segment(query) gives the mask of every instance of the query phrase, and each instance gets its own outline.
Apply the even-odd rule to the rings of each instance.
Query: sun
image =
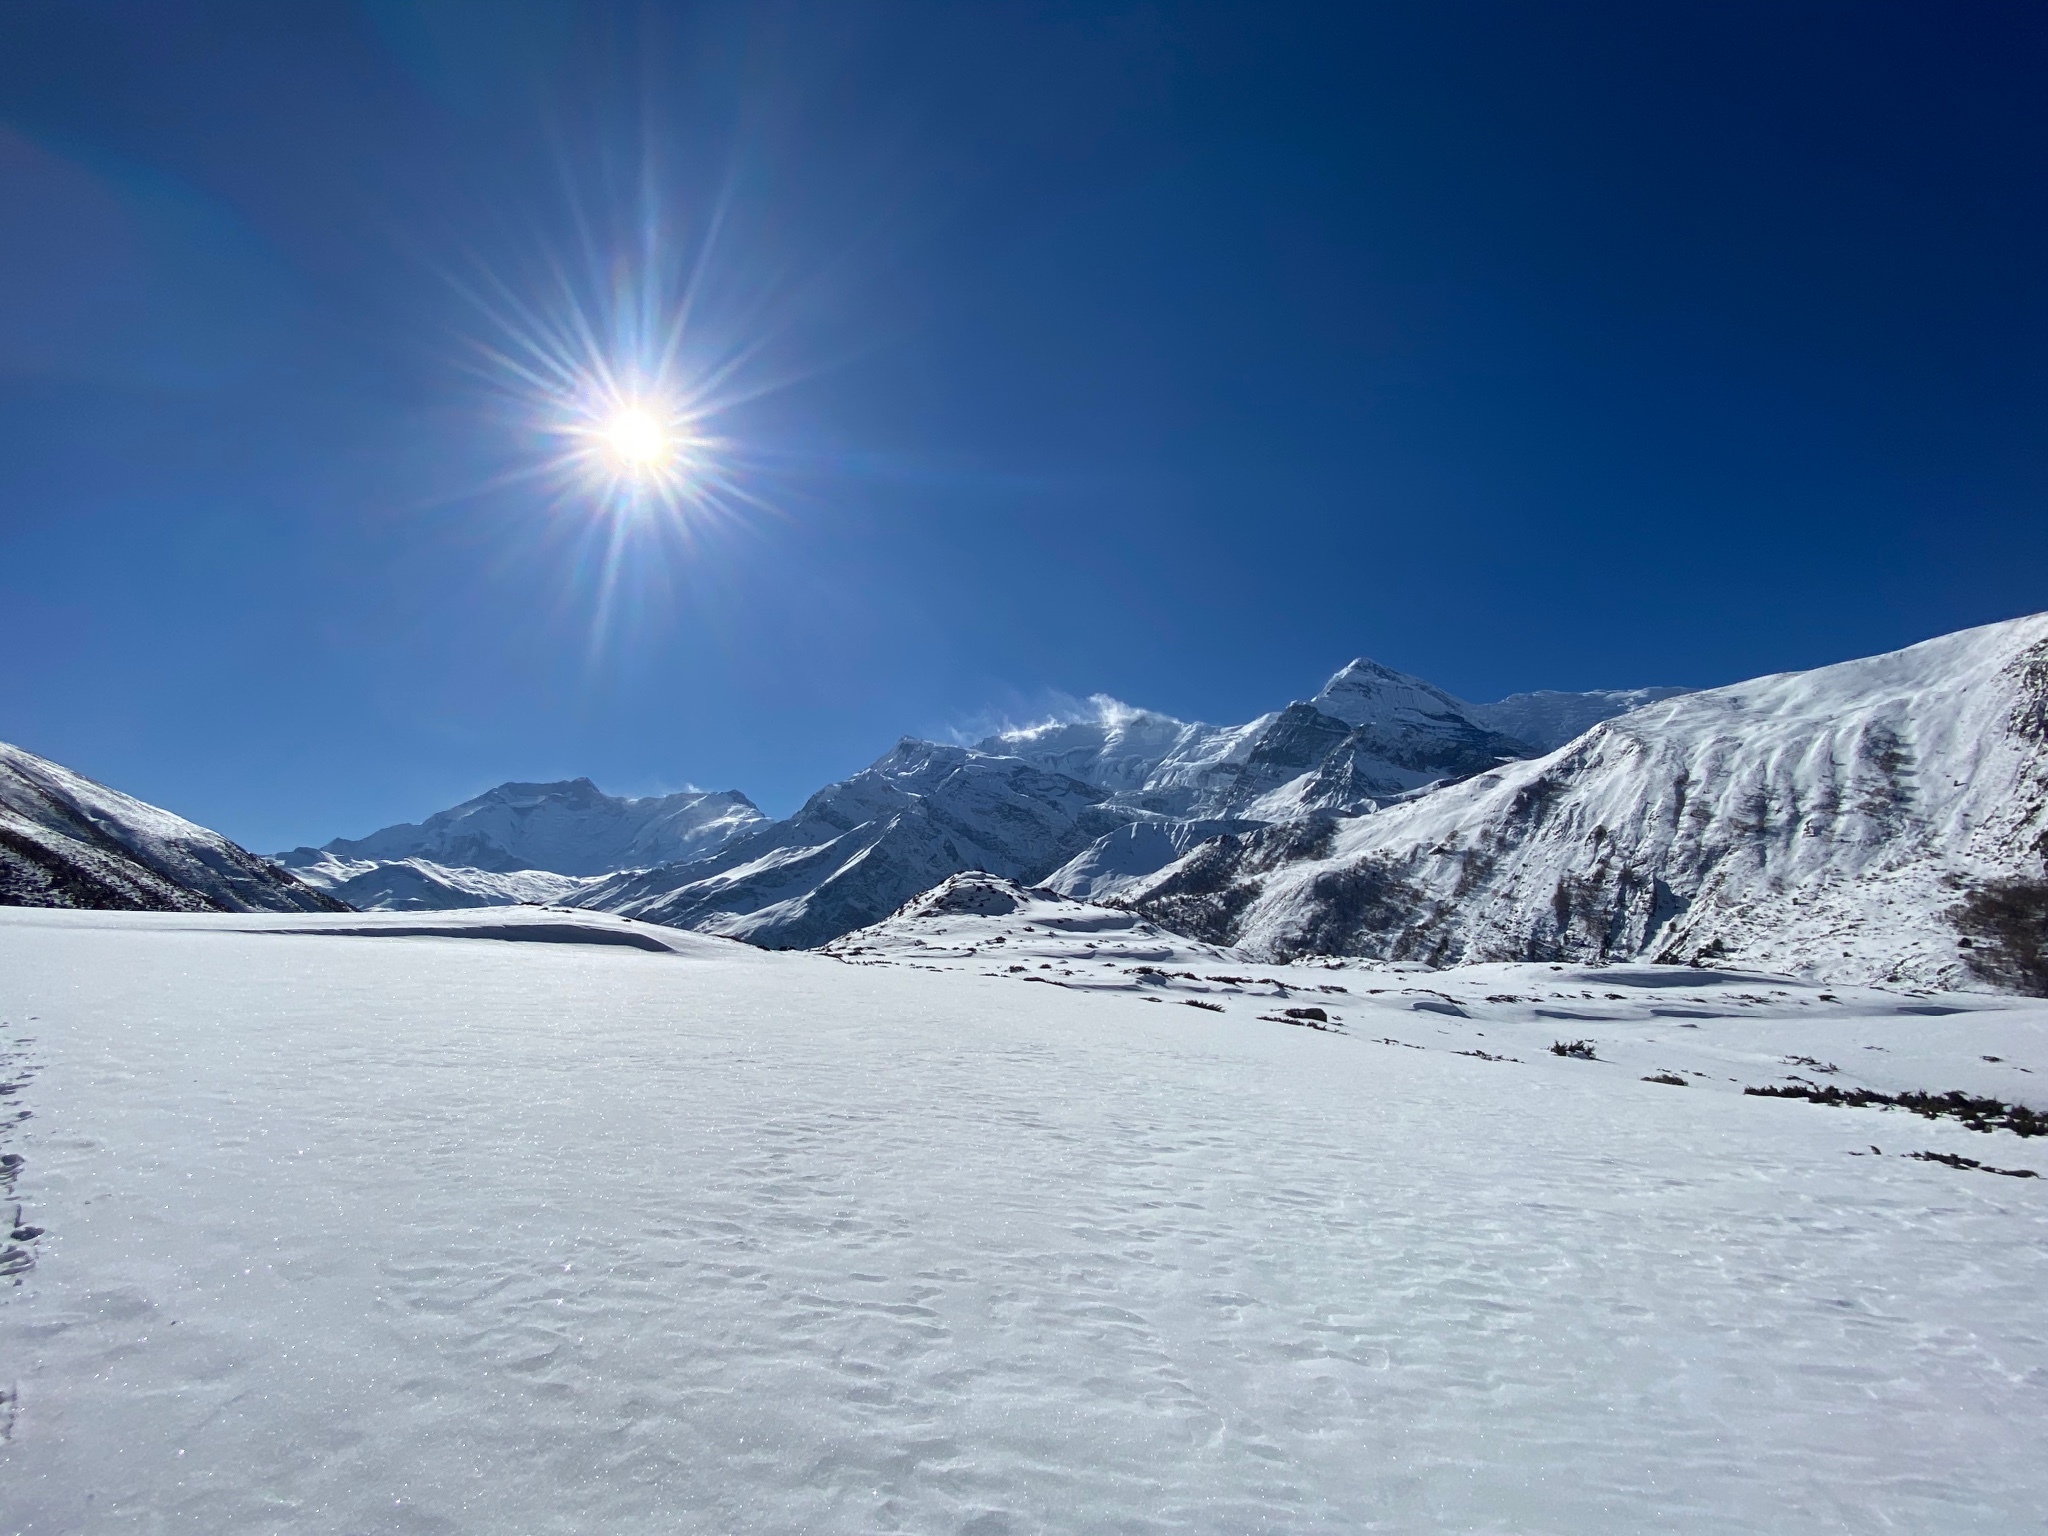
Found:
[[[603,422],[596,434],[606,454],[618,468],[630,474],[645,474],[658,469],[675,457],[676,443],[657,415],[643,406],[627,405],[618,409]]]

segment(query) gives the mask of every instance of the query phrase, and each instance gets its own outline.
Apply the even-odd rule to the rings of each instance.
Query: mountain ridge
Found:
[[[585,878],[701,857],[767,819],[741,791],[687,790],[667,795],[632,798],[608,795],[586,777],[550,782],[507,781],[418,823],[397,823],[356,839],[336,838],[317,848],[303,847],[278,855],[278,861],[305,878],[332,888],[351,882],[362,885],[384,865],[427,863],[439,869],[510,875],[531,872]]]
[[[0,742],[0,905],[155,911],[348,911],[348,907],[213,831],[14,746]]]
[[[1941,636],[1900,651],[1674,697],[1598,724],[1563,747],[1366,816],[1309,819],[1212,840],[1126,892],[1130,907],[1171,928],[1268,957],[1338,953],[1444,964],[1499,960],[1733,962],[1827,979],[1941,987],[1991,983],[2039,964],[2025,951],[2048,931],[2048,907],[2027,907],[2048,841],[2048,614]],[[1997,922],[1984,904],[2000,890],[2012,909]]]
[[[1208,726],[1100,698],[1094,716],[1003,730],[967,746],[904,737],[863,769],[814,793],[794,815],[771,822],[738,793],[631,802],[607,796],[588,780],[508,784],[417,822],[282,856],[301,877],[367,908],[412,910],[536,900],[564,902],[745,939],[769,947],[813,947],[878,919],[945,877],[971,868],[1093,900],[1152,875],[1206,838],[1307,815],[1372,810],[1538,750],[1475,717],[1484,710],[1362,657],[1336,673],[1320,695],[1339,715],[1300,700],[1238,725]],[[590,823],[672,815],[691,823],[693,841],[669,847],[591,834]],[[1597,715],[1638,694],[1553,695]]]

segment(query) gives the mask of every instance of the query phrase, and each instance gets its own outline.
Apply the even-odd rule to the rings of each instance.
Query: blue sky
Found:
[[[489,0],[168,6],[25,3],[0,15],[0,735],[269,850],[420,816],[504,779],[588,775],[615,792],[738,786],[778,813],[891,744],[1097,691],[1211,721],[1249,718],[1364,653],[1476,699],[1531,688],[1717,682],[1842,659],[2048,606],[2048,92],[2048,15],[2029,5],[1590,4],[611,6]],[[543,410],[475,360],[507,330],[473,301],[481,286],[562,313],[555,273],[601,318],[607,291],[676,291],[696,271],[692,366],[735,362],[713,430],[738,496],[617,529],[601,494],[547,479]],[[608,584],[593,552],[621,534]]]

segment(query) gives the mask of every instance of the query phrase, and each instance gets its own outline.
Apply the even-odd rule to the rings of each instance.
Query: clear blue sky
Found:
[[[1528,688],[1719,682],[1863,654],[2048,605],[2048,10],[2029,4],[1740,3],[523,5],[514,1],[144,5],[18,2],[0,18],[0,735],[269,850],[419,816],[504,779],[589,775],[611,790],[738,786],[778,813],[893,742],[1099,690],[1194,718],[1237,720],[1302,694],[1361,652],[1477,699]],[[629,532],[605,603],[592,541],[608,513],[527,478],[546,445],[474,349],[502,337],[467,295],[492,282],[548,314],[558,269],[586,294],[703,259],[690,345],[737,363],[716,428],[745,502]]]

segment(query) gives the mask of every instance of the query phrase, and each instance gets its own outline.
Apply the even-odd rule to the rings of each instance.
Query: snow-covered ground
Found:
[[[2048,1100],[2048,1005],[1990,997],[1824,990],[1765,976],[1665,967],[1248,965],[1102,910],[963,883],[824,955],[776,953],[587,912],[528,910],[331,917],[0,911],[0,1148],[19,1201],[16,1286],[0,1290],[0,1530],[15,1533],[969,1531],[2007,1532],[2038,1527],[2048,1489],[2048,1182],[1911,1159],[1929,1151],[2048,1173],[2048,1142],[1908,1114],[1742,1096],[1739,1086],[1790,1079]],[[1552,1056],[1550,1043],[1585,1038],[1596,1060]]]

